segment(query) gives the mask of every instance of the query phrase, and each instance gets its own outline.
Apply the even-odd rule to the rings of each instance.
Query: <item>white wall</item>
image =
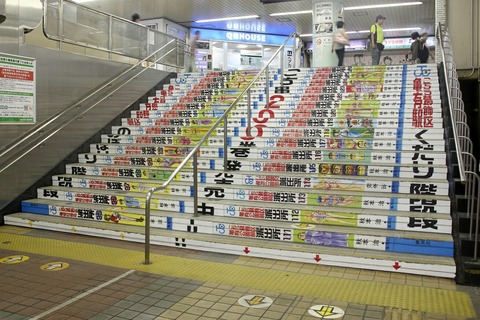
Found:
[[[479,22],[480,14],[480,7],[479,0],[448,0],[446,6],[447,26],[450,34],[454,56],[454,60],[458,69],[469,69],[473,67],[478,67],[480,63],[479,58],[479,42],[480,26]]]

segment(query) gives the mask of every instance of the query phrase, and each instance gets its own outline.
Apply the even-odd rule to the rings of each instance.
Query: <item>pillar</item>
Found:
[[[338,62],[338,59],[335,52],[332,52],[333,33],[336,29],[336,22],[342,20],[343,22],[343,5],[340,1],[334,0],[329,1],[321,0],[312,0],[313,20],[313,42],[312,65],[313,67],[336,66]]]

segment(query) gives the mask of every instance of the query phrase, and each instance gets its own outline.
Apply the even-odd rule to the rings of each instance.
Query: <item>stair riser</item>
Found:
[[[255,139],[257,136],[245,136],[243,137],[231,137],[227,138],[227,147],[236,147],[245,148],[249,145],[264,148],[291,148],[306,149],[319,148],[337,150],[364,150],[409,151],[418,149],[420,151],[444,152],[446,143],[442,140],[433,140],[427,141],[422,139],[418,142],[414,140],[360,139],[304,138],[277,138]],[[156,145],[186,147],[188,146],[195,147],[200,139],[193,137],[189,138],[174,136],[132,136],[102,135],[101,142],[105,144],[137,144]],[[213,147],[213,146],[224,147],[224,142],[223,137],[211,137],[202,145]]]
[[[303,206],[318,206],[319,210],[324,207],[329,208],[346,208],[411,212],[426,212],[444,214],[450,214],[450,200],[425,199],[421,197],[402,198],[374,196],[355,196],[337,195],[325,193],[305,194],[305,193],[265,191],[263,192],[239,189],[234,192],[228,193],[220,192],[222,188],[216,190],[199,191],[199,200],[204,201],[211,201],[232,200],[256,203],[256,202],[289,205],[299,209]],[[105,190],[87,190],[83,192],[59,190],[52,187],[38,188],[37,197],[43,199],[47,199],[118,206],[145,209],[145,195],[134,193],[128,195],[115,195]],[[177,212],[193,212],[193,199],[175,200],[169,200],[159,195],[152,198],[152,208],[159,210],[170,208]]]
[[[422,181],[406,182],[402,181],[360,180],[337,179],[313,177],[309,178],[295,177],[266,176],[259,175],[237,174],[230,173],[228,180],[232,185],[248,187],[247,186],[277,188],[301,188],[308,192],[312,190],[344,190],[359,191],[367,193],[420,194],[423,192],[428,192],[432,195],[443,196],[448,196],[448,182],[433,182],[426,180]],[[114,180],[107,177],[85,177],[79,176],[77,177],[53,176],[53,185],[65,187],[83,188],[145,192],[154,187],[159,187],[164,181],[154,182],[143,182],[139,179],[124,179],[127,181]],[[192,196],[194,191],[192,184],[193,180],[192,176],[182,175],[175,180],[180,183],[168,186],[164,194],[176,194],[184,196]],[[209,172],[199,172],[199,178],[200,188],[204,184],[215,184],[220,180],[221,173]],[[188,184],[179,184],[183,182]]]
[[[451,234],[451,220],[441,216],[435,219],[415,217],[403,217],[343,212],[324,212],[309,210],[297,210],[272,208],[242,207],[225,205],[221,206],[215,205],[215,217],[241,218],[247,218],[254,221],[291,222],[291,226],[297,228],[314,228],[316,224],[335,226],[354,226],[358,228],[369,228],[364,231],[358,231],[359,235],[365,233],[369,229],[420,232],[430,232],[436,234]],[[26,211],[47,215],[100,221],[124,225],[145,226],[144,211],[139,209],[132,209],[119,211],[114,207],[98,207],[94,208],[86,206],[72,206],[71,202],[66,202],[62,205],[41,204],[24,201],[22,205]],[[203,218],[175,218],[170,215],[153,210],[151,214],[151,226],[157,228],[172,229],[191,232],[194,227],[210,227],[208,233],[216,233],[225,228],[218,229],[217,223],[200,220]]]
[[[312,161],[319,161],[323,163],[341,163],[387,165],[397,165],[401,164],[410,165],[415,157],[415,153],[401,152],[372,152],[358,151],[354,152],[336,151],[312,151],[303,153],[296,151],[274,152],[267,150],[258,150],[232,149],[228,155],[229,159],[237,157],[248,157],[249,160],[257,160],[261,162],[269,160],[287,162],[302,160],[308,164]],[[140,157],[132,155],[126,156],[117,155],[79,154],[79,163],[102,164],[112,164],[155,167],[163,167],[166,163],[170,162],[174,163],[179,157],[182,161],[184,156],[148,157]],[[429,153],[424,155],[433,160],[428,162],[429,166],[445,166],[446,161],[444,153]],[[200,160],[212,160],[212,158],[219,158],[223,159],[223,150],[219,150],[213,151],[213,147],[208,150],[201,150],[199,157]],[[215,159],[215,166],[221,165]]]
[[[410,167],[386,166],[348,165],[338,165],[331,163],[306,165],[296,164],[284,164],[280,166],[267,163],[254,162],[249,164],[245,162],[227,162],[230,171],[234,172],[238,170],[263,173],[275,173],[280,174],[285,173],[300,174],[298,173],[319,174],[327,178],[372,177],[378,178],[425,179],[447,180],[447,167],[419,167],[415,169]],[[75,175],[112,176],[145,178],[154,180],[163,179],[171,175],[172,171],[166,170],[149,168],[141,169],[137,167],[122,167],[119,165],[113,168],[90,165],[84,165],[70,164],[66,166],[66,173]],[[214,161],[207,160],[205,161],[199,161],[198,169],[203,170],[214,170],[223,171],[223,160],[219,160],[218,164]],[[168,163],[171,168],[175,168],[180,161]],[[192,169],[190,165],[186,164],[186,169]]]
[[[186,127],[174,126],[167,127],[145,126],[141,127],[127,126],[112,126],[112,134],[153,134],[176,135],[188,134],[191,135],[202,135],[206,134],[210,127],[197,125],[197,126]],[[334,128],[338,131],[340,128],[347,129],[363,129],[370,128],[375,130],[390,129],[395,129],[402,127],[404,131],[407,130],[414,129],[410,121],[399,122],[398,120],[380,120],[374,119],[371,121],[368,119],[363,119],[360,121],[344,120],[334,123],[328,120],[321,130],[328,128]],[[246,123],[245,126],[239,127],[234,127],[228,126],[227,131],[229,134],[238,131],[242,131],[246,132]],[[306,126],[306,122],[301,126],[295,125],[295,127],[302,127],[295,130],[317,130],[320,125],[314,126]],[[433,119],[432,128],[436,129],[443,128],[442,119]],[[285,131],[290,129],[287,127],[283,126],[278,128],[279,130]],[[217,134],[223,134],[223,127],[217,129]],[[269,126],[268,130],[276,132],[277,128]],[[323,118],[321,122],[325,122]]]

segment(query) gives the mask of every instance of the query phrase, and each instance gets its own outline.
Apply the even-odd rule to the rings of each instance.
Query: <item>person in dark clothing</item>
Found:
[[[431,55],[428,48],[426,44],[428,37],[428,33],[423,33],[421,36],[420,40],[419,38],[418,54],[418,58],[421,64],[422,63],[427,63],[428,61],[428,59]]]
[[[139,23],[140,19],[140,15],[138,13],[134,13],[131,18],[131,21],[134,22]]]
[[[415,32],[411,34],[411,38],[413,41],[411,44],[410,51],[411,55],[411,59],[413,63],[417,63],[418,56],[418,52],[421,35],[417,32]]]

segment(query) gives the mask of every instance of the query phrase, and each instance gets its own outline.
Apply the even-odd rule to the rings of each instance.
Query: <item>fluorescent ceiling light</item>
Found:
[[[344,7],[344,10],[361,10],[365,9],[382,8],[392,7],[407,6],[420,5],[424,3],[420,1],[416,1],[418,2],[410,2],[396,3],[386,4],[370,5],[360,6],[348,7]]]
[[[94,0],[72,0],[77,3],[82,3],[96,1]]]
[[[303,37],[310,37],[314,35],[312,34],[301,34],[298,36]]]
[[[230,17],[211,19],[197,20],[194,22],[198,23],[213,22],[218,21],[237,20],[242,19],[246,19],[259,18],[259,16],[257,15],[250,15],[248,16],[244,16]]]
[[[401,31],[416,30],[420,30],[423,28],[417,27],[411,27],[409,28],[397,28],[387,29],[383,29],[383,32],[388,32]],[[363,33],[370,33],[370,30],[361,30],[359,31],[349,31],[345,32],[348,34]]]
[[[236,46],[238,47],[236,48],[244,49],[248,47],[249,46],[244,44],[240,44]]]
[[[269,15],[272,16],[278,16],[291,15],[302,14],[306,14],[310,13],[310,14],[314,11],[310,10],[306,10],[302,11],[299,11],[287,12],[273,13]]]
[[[420,5],[424,3],[420,1],[415,1],[417,2],[412,2],[396,3],[386,4],[370,5],[360,6],[344,7],[344,10],[359,10],[377,8],[397,7],[402,6],[407,6]],[[303,11],[295,11],[289,12],[273,13],[269,15],[272,16],[282,16],[287,15],[306,14],[310,14],[314,12],[311,10],[305,10]]]

